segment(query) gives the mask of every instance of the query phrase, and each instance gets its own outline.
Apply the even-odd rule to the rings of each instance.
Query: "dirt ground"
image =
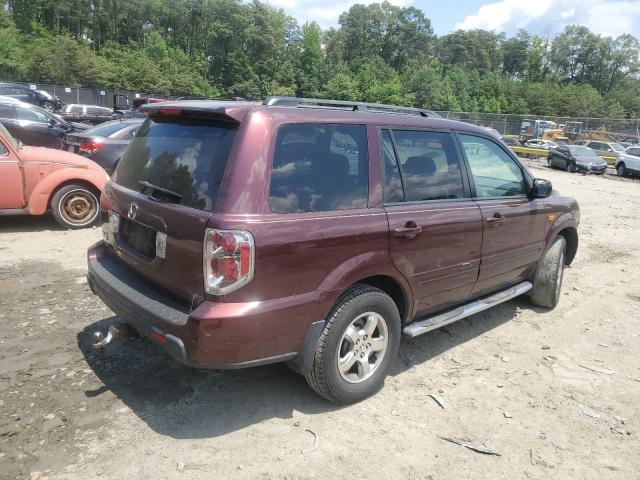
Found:
[[[523,297],[443,329],[402,343],[400,354],[382,392],[359,404],[342,408],[327,403],[311,391],[301,377],[282,364],[240,371],[197,371],[179,365],[142,338],[126,340],[95,356],[89,348],[90,333],[115,321],[113,314],[90,292],[85,280],[85,249],[100,237],[99,229],[71,232],[58,229],[50,218],[0,218],[0,479],[190,479],[237,478],[245,479],[376,478],[417,480],[530,478],[541,479],[634,479],[640,476],[640,181],[602,178],[534,168],[536,175],[552,180],[556,189],[579,200],[582,214],[579,251],[572,268],[566,271],[560,304],[553,312],[532,308]],[[495,449],[501,456],[482,454],[440,438],[455,437]]]

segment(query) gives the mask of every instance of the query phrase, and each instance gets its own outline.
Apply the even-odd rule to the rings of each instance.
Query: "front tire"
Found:
[[[99,215],[99,203],[98,194],[91,189],[83,185],[77,185],[73,184],[64,186],[55,193],[52,199],[51,204],[53,215],[57,222],[66,229],[76,229],[85,228],[91,226],[96,222]]]
[[[566,171],[570,173],[575,173],[576,169],[575,163],[571,162],[568,162],[566,166]]]
[[[396,305],[390,297],[379,289],[366,285],[358,285],[344,294],[330,313],[317,345],[312,366],[305,376],[308,383],[319,395],[332,402],[340,404],[350,404],[364,399],[376,392],[383,384],[391,363],[396,356],[400,341],[400,316]]]
[[[538,306],[552,309],[558,304],[563,276],[566,245],[565,237],[559,236],[554,241],[538,265],[533,283],[533,287],[530,298],[532,303]]]
[[[626,176],[626,174],[627,174],[625,165],[622,163],[620,163],[616,168],[616,172],[617,176],[622,177]]]
[[[45,102],[42,104],[42,108],[52,113],[54,112],[55,108],[52,102]]]

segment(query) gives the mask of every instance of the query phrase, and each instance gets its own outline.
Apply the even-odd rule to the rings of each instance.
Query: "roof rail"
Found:
[[[391,113],[411,115],[418,115],[423,117],[442,118],[438,114],[432,111],[424,109],[410,107],[391,105],[372,103],[349,101],[312,98],[303,98],[283,96],[266,97],[262,105],[273,106],[281,106],[303,108],[336,108],[348,109],[354,111],[362,111],[382,113]]]

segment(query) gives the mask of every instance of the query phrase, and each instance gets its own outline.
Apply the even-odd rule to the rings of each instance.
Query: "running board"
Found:
[[[483,311],[520,295],[532,289],[532,283],[526,281],[483,298],[476,300],[464,305],[434,316],[413,322],[403,329],[403,333],[410,337],[415,337]]]

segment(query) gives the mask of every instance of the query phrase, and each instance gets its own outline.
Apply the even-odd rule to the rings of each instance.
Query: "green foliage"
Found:
[[[420,106],[437,110],[457,110],[502,113],[528,113],[540,115],[631,117],[640,115],[640,43],[629,34],[613,38],[599,36],[581,26],[570,26],[551,39],[521,31],[510,39],[500,33],[481,30],[456,31],[438,38],[434,35],[430,20],[416,7],[397,7],[388,2],[354,5],[340,15],[338,27],[323,31],[315,21],[301,25],[282,11],[261,0],[6,0],[0,10],[0,79],[135,91],[171,95],[192,95],[260,99],[267,95],[323,96],[333,98]]]

